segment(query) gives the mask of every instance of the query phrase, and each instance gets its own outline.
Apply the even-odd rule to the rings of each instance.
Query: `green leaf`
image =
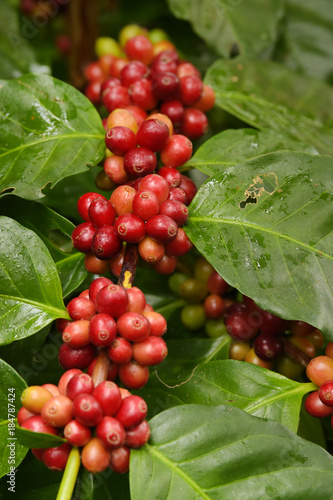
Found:
[[[212,361],[197,367],[187,382],[176,387],[171,387],[164,388],[155,382],[154,386],[159,392],[157,397],[162,398],[162,393],[164,389],[164,400],[169,402],[169,407],[175,404],[197,404],[214,405],[229,404],[256,416],[280,422],[296,433],[298,428],[300,411],[303,396],[317,388],[311,383],[298,383],[270,370],[248,363],[228,359],[220,361]],[[155,395],[151,394],[150,400]]]
[[[71,235],[75,227],[72,223],[50,209],[38,202],[28,201],[22,199],[15,196],[7,196],[0,199],[0,213],[14,219],[25,227],[32,230],[39,236],[46,246],[56,264],[61,282],[63,291],[63,296],[65,297],[78,288],[87,276],[87,272],[84,266],[84,255],[74,249],[71,238]]]
[[[301,151],[316,154],[315,148],[306,144],[302,144],[288,137],[269,130],[258,131],[258,130],[248,128],[235,130],[231,129],[223,131],[209,139],[197,150],[190,160],[186,163],[186,167],[193,167],[210,176],[215,175],[226,167],[252,159],[257,156],[271,152],[283,150]]]
[[[59,446],[65,443],[66,439],[60,437],[55,435],[44,433],[30,431],[17,426],[15,430],[15,433],[20,444],[28,448],[47,448]]]
[[[249,500],[276,498],[295,500],[306,498],[327,499],[333,496],[333,457],[320,447],[297,436],[281,424],[249,415],[240,409],[226,406],[209,407],[198,405],[186,405],[165,411],[152,419],[150,423],[152,433],[150,444],[131,452],[130,482],[132,500],[156,499],[161,500],[180,498],[184,500],[238,500],[242,498]]]
[[[261,156],[251,161],[231,167],[211,178],[202,185],[191,205],[186,232],[198,249],[223,277],[230,284],[256,301],[262,308],[285,318],[305,321],[321,329],[328,338],[333,340],[333,331],[330,311],[333,307],[333,234],[331,230],[332,212],[332,178],[333,158],[287,152],[280,152]]]
[[[269,58],[272,54],[278,33],[278,26],[282,17],[284,5],[281,0],[270,2],[263,0],[252,0],[251,2],[223,0],[168,0],[171,10],[176,17],[189,21],[197,34],[221,56],[229,57],[234,45],[238,46],[240,53],[252,57]],[[248,22],[253,16],[254,11],[256,16],[255,22]]]
[[[333,13],[330,0],[318,0],[314,4],[312,0],[288,0],[286,3],[286,15],[282,37],[284,48],[280,57],[286,65],[308,75],[322,79],[326,79],[332,83],[333,67],[333,41],[332,37]]]
[[[61,179],[87,170],[86,163],[98,163],[103,157],[105,146],[104,140],[105,132],[97,111],[87,98],[73,87],[49,76],[28,74],[16,80],[0,81],[0,97],[1,101],[0,124],[3,145],[0,149],[1,175],[0,190],[4,193],[12,192],[23,198],[34,199],[43,197],[42,189],[49,183],[54,185]]]
[[[245,122],[259,129],[270,129],[289,136],[295,140],[314,146],[321,154],[333,154],[333,131],[329,128],[333,123],[331,111],[333,103],[333,89],[319,80],[303,76],[279,64],[266,61],[248,61],[235,59],[228,61],[219,60],[215,62],[206,73],[205,82],[214,88],[216,95],[216,104]]]
[[[1,0],[0,33],[0,58],[1,62],[0,69],[0,78],[5,79],[16,78],[20,76],[24,73],[32,72],[37,73],[49,73],[51,69],[47,66],[41,65],[37,62],[35,53],[29,43],[28,38],[23,35],[29,28],[28,23],[30,22],[25,16],[23,19],[24,23],[22,26],[22,36],[18,20],[18,10],[13,8],[7,0]],[[34,30],[38,29],[30,23]]]
[[[18,467],[27,453],[27,449],[20,444],[17,440],[16,430],[15,425],[17,413],[21,406],[20,395],[27,386],[24,381],[12,367],[0,359],[0,447],[1,451],[0,456],[0,478],[13,470],[11,467]]]
[[[67,311],[63,303],[61,285],[56,267],[46,247],[35,233],[23,227],[13,220],[6,217],[0,217],[0,302],[1,324],[1,339],[0,344],[5,344],[32,335],[57,318],[69,318]]]

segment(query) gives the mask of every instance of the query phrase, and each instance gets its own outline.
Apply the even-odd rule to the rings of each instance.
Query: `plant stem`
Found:
[[[119,285],[125,288],[131,288],[135,277],[136,272],[136,268],[138,260],[138,254],[137,245],[133,245],[127,244],[124,259],[123,265],[120,273],[118,281],[118,285]]]
[[[293,361],[301,365],[306,368],[311,359],[311,358],[286,338],[282,336],[283,348],[285,355],[287,356]]]
[[[104,349],[100,349],[96,364],[93,370],[93,372],[91,376],[95,387],[99,384],[107,379],[108,369],[109,371],[110,360],[106,350]]]
[[[81,462],[80,461],[80,456],[79,451],[77,447],[73,447],[70,453],[66,466],[58,492],[56,500],[71,500]]]

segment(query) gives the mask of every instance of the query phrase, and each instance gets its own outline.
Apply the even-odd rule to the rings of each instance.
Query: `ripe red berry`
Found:
[[[96,80],[89,82],[89,83],[85,89],[84,93],[87,98],[95,105],[99,105],[101,101],[101,89],[102,81],[100,80]]]
[[[141,314],[143,314],[146,304],[146,299],[144,294],[139,288],[135,287],[131,287],[131,288],[127,290],[128,300],[127,312],[135,312]]]
[[[117,185],[121,185],[127,182],[129,178],[124,168],[124,162],[122,156],[112,155],[107,158],[104,162],[103,167],[105,173],[110,180]]]
[[[55,427],[63,427],[72,419],[73,415],[73,404],[70,398],[61,394],[53,397],[45,403],[42,409],[41,414],[44,421],[49,425]]]
[[[229,289],[230,287],[228,283],[214,270],[209,277],[207,283],[207,288],[209,292],[213,294],[222,295],[226,293]]]
[[[283,348],[281,339],[277,336],[272,334],[260,333],[255,339],[253,345],[256,355],[262,359],[268,361],[270,361],[278,358],[282,352],[282,348]]]
[[[137,141],[139,145],[150,150],[155,152],[160,151],[165,147],[169,139],[169,130],[167,126],[163,121],[156,119],[146,119],[141,125],[137,133]]]
[[[119,86],[114,86],[104,91],[102,98],[103,103],[105,107],[110,113],[116,109],[121,108],[125,108],[130,105],[130,101],[127,87],[121,85]]]
[[[196,76],[185,76],[179,79],[179,86],[180,98],[183,103],[187,106],[192,106],[195,102],[199,100],[202,92],[203,86],[202,80]]]
[[[78,349],[86,346],[90,343],[89,330],[89,326],[90,322],[87,320],[77,320],[79,321],[74,321],[67,326],[63,332],[62,336],[62,340],[69,346],[73,348]]]
[[[178,55],[176,51],[171,49],[172,50],[165,50],[154,57],[151,64],[151,75],[155,75],[159,73],[166,73],[170,72],[176,74],[177,70],[177,66],[179,59]]]
[[[109,279],[105,277],[100,277],[102,278],[96,278],[91,284],[89,288],[89,292],[90,300],[93,302],[95,302],[97,294],[101,289],[102,288],[109,285],[113,285],[113,282]]]
[[[112,362],[119,364],[124,364],[129,362],[132,358],[133,351],[132,348],[132,344],[126,339],[121,337],[117,337],[110,346],[108,350],[108,354]]]
[[[123,400],[119,409],[115,416],[121,423],[124,427],[126,429],[139,425],[146,417],[148,408],[146,403],[144,399],[139,396],[135,395],[131,395]]]
[[[207,318],[213,319],[217,319],[222,317],[225,310],[225,304],[223,298],[219,295],[215,294],[211,294],[206,297],[206,298],[204,302],[204,308]]]
[[[156,167],[157,161],[155,154],[151,150],[146,147],[138,147],[128,151],[124,158],[124,167],[126,172],[131,178],[135,178],[147,175],[152,174]]]
[[[146,223],[146,231],[147,235],[159,242],[167,243],[175,239],[177,235],[178,231],[178,227],[174,220],[166,215],[157,215],[150,218]]]
[[[150,431],[150,427],[147,421],[143,420],[140,424],[127,430],[126,435],[125,445],[131,448],[139,448],[145,445],[148,441],[150,437],[151,432]]]
[[[125,50],[126,54],[129,59],[134,60],[140,61],[148,66],[151,62],[154,55],[154,51],[153,46],[147,36],[143,35],[138,35],[131,38],[126,42],[125,46]]]
[[[133,244],[138,243],[145,237],[146,233],[145,224],[143,220],[139,217],[134,214],[130,213],[129,214],[125,214],[118,217],[115,224],[115,230],[118,237],[125,242]]]
[[[156,195],[156,194],[150,191],[139,191],[135,196],[133,200],[133,210],[134,214],[140,218],[145,221],[151,217],[158,214],[160,206],[159,200]]]
[[[178,232],[176,238],[172,241],[166,244],[165,248],[167,253],[171,255],[178,256],[176,257],[182,256],[189,252],[193,246],[192,242],[190,240],[183,229],[182,228],[178,228]]]
[[[81,394],[92,394],[94,388],[94,384],[92,379],[89,375],[85,373],[81,373],[73,376],[69,381],[66,388],[66,393],[67,397],[74,401],[75,397]]]
[[[174,73],[170,72],[165,72],[161,73],[153,74],[153,91],[154,95],[158,100],[167,101],[177,99],[179,94],[179,80],[178,76]]]
[[[106,199],[104,196],[98,193],[92,192],[88,192],[81,196],[78,201],[77,204],[78,213],[84,221],[89,222],[90,220],[88,212],[89,207],[91,203],[94,199]]]
[[[178,201],[167,200],[160,204],[160,214],[167,216],[174,220],[179,227],[184,225],[188,218],[189,213],[188,209],[185,204]]]
[[[72,235],[72,240],[74,248],[83,253],[89,253],[91,250],[91,246],[92,242],[96,229],[91,222],[85,222],[80,224],[73,230]]]
[[[177,70],[177,74],[179,78],[182,78],[186,76],[195,76],[199,78],[201,76],[199,71],[192,63],[185,61],[178,63]]]
[[[96,355],[96,348],[91,344],[89,344],[84,347],[78,349],[74,349],[65,343],[60,346],[58,354],[58,358],[60,366],[64,369],[68,370],[72,368],[83,369],[87,368],[92,361]]]
[[[184,164],[191,158],[192,152],[193,147],[191,142],[188,138],[183,135],[179,134],[174,134],[169,140],[165,148],[160,152],[160,156],[163,164],[172,167],[178,167]]]
[[[66,371],[60,378],[58,384],[58,386],[60,394],[66,395],[67,386],[70,380],[74,375],[78,374],[83,373],[80,369],[76,369],[74,368]]]
[[[185,109],[183,104],[178,100],[170,100],[172,101],[167,101],[162,103],[160,108],[161,112],[162,113],[168,116],[171,120],[174,126],[178,129],[180,128],[184,113]]]
[[[126,290],[118,285],[112,284],[101,289],[97,294],[95,304],[98,312],[108,314],[116,319],[125,313],[127,308],[128,302],[128,298]]]
[[[140,183],[138,190],[139,192],[148,191],[155,193],[160,203],[161,203],[167,199],[169,194],[169,187],[168,183],[164,178],[157,174],[151,174],[144,177]]]
[[[157,100],[153,94],[153,89],[151,80],[143,78],[144,79],[138,80],[129,87],[128,92],[130,97],[130,101],[135,105],[143,110],[151,110],[155,108],[158,104]],[[138,126],[143,122],[140,120],[141,123],[138,122]]]
[[[186,205],[188,205],[186,195],[183,189],[179,188],[181,187],[173,188],[171,186],[168,198],[168,200],[174,201],[178,201]]]
[[[90,322],[89,328],[89,332],[90,342],[99,347],[106,347],[110,346],[115,339],[117,334],[117,328],[115,320],[111,316],[107,314],[100,313],[95,315]]]
[[[19,409],[19,410],[17,414],[17,420],[19,425],[22,426],[23,422],[29,418],[33,416],[35,416],[35,414],[28,410],[23,406]]]
[[[199,99],[199,100],[194,103],[194,107],[195,107],[200,110],[205,112],[210,110],[214,106],[215,102],[215,93],[213,89],[209,86],[203,83],[203,87],[201,95]]]
[[[114,206],[116,211],[117,217],[124,214],[133,212],[133,199],[136,194],[136,190],[130,186],[124,185],[116,188],[113,192],[110,199],[111,202]]]
[[[333,380],[329,380],[325,382],[320,386],[318,393],[320,400],[326,405],[330,407],[333,407]]]
[[[164,360],[167,355],[168,351],[165,341],[160,337],[154,336],[150,336],[142,341],[133,344],[133,359],[138,363],[142,365],[153,366],[159,364]]]
[[[69,443],[73,446],[77,446],[79,447],[83,446],[88,443],[91,438],[92,433],[89,427],[82,424],[74,419],[67,423],[64,429],[64,436]]]
[[[305,400],[305,408],[308,413],[312,416],[318,418],[322,418],[331,415],[333,411],[332,407],[328,406],[321,401],[319,397],[318,391],[313,391],[315,392],[310,393]]]
[[[110,461],[110,451],[106,449],[102,442],[97,437],[93,437],[83,448],[81,454],[81,458],[82,464],[89,472],[94,473],[98,473],[102,472],[108,468]]]
[[[147,77],[149,73],[147,66],[142,62],[138,60],[135,60],[130,62],[121,70],[120,74],[121,84],[126,87],[128,87],[135,82],[143,77]]]
[[[121,250],[122,246],[122,242],[115,233],[114,226],[110,225],[106,225],[97,229],[92,239],[91,245],[91,249],[95,256],[102,260],[108,260],[112,258],[118,254]]]
[[[170,187],[170,188],[179,186],[181,179],[181,173],[176,169],[172,167],[163,166],[163,167],[159,169],[158,174],[164,178],[168,183]]]
[[[182,175],[179,187],[185,192],[186,198],[186,203],[184,203],[188,206],[191,202],[197,192],[197,188],[194,182],[188,177],[184,175]]]
[[[75,297],[69,302],[67,306],[67,310],[73,321],[80,320],[90,320],[94,316],[96,312],[94,304],[91,300],[81,297]]]
[[[176,268],[178,259],[177,258],[177,257],[165,254],[160,261],[159,261],[154,264],[153,263],[153,268],[157,273],[162,274],[171,274]]]
[[[121,85],[121,81],[117,78],[112,77],[104,80],[101,85],[101,90],[102,94],[109,89],[115,86],[119,86]]]
[[[129,468],[130,452],[129,448],[126,446],[121,446],[114,450],[111,450],[110,455],[110,467],[114,472],[119,473],[124,473],[128,472]]]
[[[149,336],[150,332],[150,325],[148,320],[144,315],[133,312],[126,312],[119,317],[117,324],[118,334],[122,337],[129,341],[134,342],[140,342]]]
[[[207,117],[204,112],[198,109],[194,108],[187,108],[184,113],[183,118],[180,129],[181,133],[188,137],[189,139],[194,140],[198,139],[204,135],[207,131],[208,127],[208,121]]]
[[[123,156],[130,150],[136,147],[137,141],[136,136],[132,130],[126,127],[120,126],[116,126],[106,132],[105,139],[106,146],[114,155]]]
[[[254,338],[258,332],[258,326],[252,322],[250,314],[248,310],[236,312],[229,314],[229,315],[225,322],[227,331],[232,338],[238,340],[248,340]]]
[[[309,379],[315,384],[319,387],[325,382],[329,380],[333,380],[333,359],[327,356],[317,356],[310,361],[306,369],[306,374]]]
[[[140,365],[133,361],[129,361],[128,363],[120,365],[119,368],[118,375],[121,382],[125,386],[130,389],[135,389],[137,390],[143,387],[147,382],[149,378],[149,367]]]
[[[49,469],[57,471],[61,471],[65,469],[70,452],[72,447],[67,442],[57,447],[45,449],[42,458],[42,460]]]
[[[102,408],[98,401],[90,394],[81,394],[74,399],[73,404],[73,414],[76,419],[82,424],[90,427],[98,425],[101,421],[103,417],[103,413]]]
[[[114,449],[119,447],[123,445],[125,441],[126,435],[125,429],[118,419],[111,416],[104,416],[101,422],[97,425],[96,430],[97,437],[101,440],[104,446],[108,449]]]
[[[56,428],[45,423],[43,419],[40,415],[35,415],[25,420],[22,424],[22,428],[33,432],[50,434],[54,435],[58,435],[58,432]]]
[[[121,404],[121,395],[120,391],[118,387],[114,382],[110,381],[103,381],[94,388],[93,395],[101,405],[103,412],[104,416],[113,416],[118,410]]]

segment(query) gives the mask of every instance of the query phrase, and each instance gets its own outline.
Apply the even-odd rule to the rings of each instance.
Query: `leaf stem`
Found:
[[[77,447],[73,447],[70,453],[66,466],[58,492],[56,500],[71,500],[73,491],[75,486],[77,477],[79,470],[81,464],[79,451]]]

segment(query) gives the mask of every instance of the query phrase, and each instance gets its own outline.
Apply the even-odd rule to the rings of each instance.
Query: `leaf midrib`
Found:
[[[40,144],[57,140],[73,139],[82,138],[92,138],[104,140],[104,136],[100,134],[84,133],[79,133],[75,132],[72,134],[64,134],[56,135],[38,140],[26,143],[27,144],[22,144],[16,148],[12,149],[0,154],[0,158],[1,158],[16,151],[18,151]]]
[[[184,480],[188,484],[198,493],[206,500],[210,500],[210,498],[200,487],[196,482],[192,480],[190,476],[189,476],[175,465],[172,461],[152,446],[146,443],[145,447],[147,450],[165,465]]]
[[[191,222],[205,222],[226,224],[250,228],[253,230],[264,232],[269,234],[275,237],[284,239],[290,242],[302,247],[307,250],[315,253],[319,255],[328,259],[333,261],[333,256],[328,255],[327,253],[317,249],[303,242],[284,234],[276,232],[262,226],[259,226],[252,223],[242,221],[242,222],[237,221],[225,218],[224,219],[208,217],[204,217],[190,216],[188,220]]]
[[[41,303],[27,299],[8,295],[0,294],[0,299],[9,300],[11,300],[15,302],[23,303],[34,306],[35,307],[42,310],[43,311],[48,313],[53,316],[69,319],[70,319],[69,315],[66,309],[61,309],[54,307]]]

